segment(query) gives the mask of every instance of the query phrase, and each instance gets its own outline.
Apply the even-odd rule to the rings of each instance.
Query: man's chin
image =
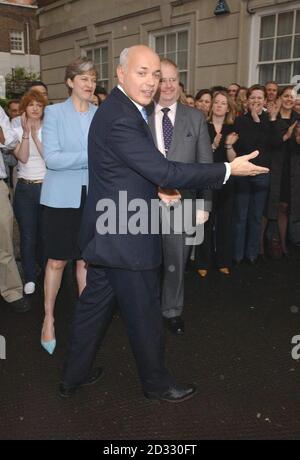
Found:
[[[142,98],[144,99],[140,101],[139,104],[143,106],[147,106],[147,105],[151,104],[152,100],[152,98]]]

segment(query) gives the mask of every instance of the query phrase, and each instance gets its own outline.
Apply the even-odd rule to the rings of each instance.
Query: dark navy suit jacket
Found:
[[[84,211],[80,238],[83,257],[88,262],[109,267],[122,268],[132,270],[143,270],[152,269],[161,265],[161,240],[159,234],[126,234],[127,223],[135,212],[126,212],[123,206],[119,207],[119,191],[126,191],[128,202],[135,199],[143,199],[150,206],[151,199],[158,199],[157,187],[188,189],[202,189],[212,187],[221,187],[225,177],[226,169],[224,164],[185,164],[167,160],[156,148],[149,128],[138,109],[126,95],[115,87],[105,102],[101,104],[93,119],[89,132],[88,149],[89,177],[89,188],[87,200]],[[102,235],[97,232],[96,227],[97,220],[102,213],[96,210],[97,204],[102,199],[109,199],[116,204],[116,213],[126,225],[122,225],[119,232],[119,218],[117,217],[117,234],[111,234]],[[148,217],[150,223],[150,212],[144,209],[144,217]]]

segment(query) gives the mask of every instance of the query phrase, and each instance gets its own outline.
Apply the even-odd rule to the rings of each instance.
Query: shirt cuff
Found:
[[[226,184],[226,183],[228,180],[231,174],[231,167],[230,163],[226,162],[225,161],[226,172],[224,180],[223,185]]]

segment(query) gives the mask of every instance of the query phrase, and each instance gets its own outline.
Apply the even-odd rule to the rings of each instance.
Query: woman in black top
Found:
[[[211,265],[213,258],[220,272],[226,275],[230,274],[230,269],[232,262],[232,220],[233,198],[233,182],[231,177],[224,186],[219,190],[213,190],[213,196],[212,211],[209,220],[205,223],[204,234],[204,240],[202,244],[196,247],[196,261],[198,272],[201,277],[205,277]],[[233,102],[226,92],[220,91],[215,94],[213,98],[211,112],[209,116],[208,129],[214,153],[214,162],[225,162],[232,161],[236,155],[232,145],[237,141],[237,136],[234,131],[235,107]]]
[[[262,219],[268,192],[270,173],[264,175],[239,178],[235,179],[235,203],[233,227],[234,239],[233,259],[238,263],[246,257],[251,263],[255,263],[259,254]],[[238,155],[248,154],[253,151],[259,150],[259,154],[252,162],[260,166],[270,167],[270,144],[272,123],[269,119],[268,114],[263,110],[266,97],[266,91],[264,87],[260,85],[254,85],[247,91],[248,107],[248,113],[237,118],[236,121],[236,131],[240,137],[235,147],[235,149]]]
[[[292,144],[290,140],[297,122],[300,117],[293,109],[295,101],[295,96],[293,86],[287,86],[281,90],[279,104],[273,103],[271,108],[269,104],[268,108],[272,120],[275,120],[272,139],[271,181],[269,197],[267,209],[267,219],[278,220],[279,235],[283,254],[287,254],[286,242],[286,238],[289,215],[291,208],[291,200],[295,206],[300,201],[300,189],[298,185],[298,181],[291,181],[291,167],[291,150]],[[297,220],[299,216],[292,213],[292,219]],[[266,227],[266,221],[263,226]],[[291,209],[294,210],[296,206]]]

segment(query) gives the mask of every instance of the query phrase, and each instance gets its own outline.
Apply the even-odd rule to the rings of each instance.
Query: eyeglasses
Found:
[[[174,83],[178,81],[178,78],[174,77],[172,78],[162,78],[160,79],[160,83],[170,83],[170,84]]]

